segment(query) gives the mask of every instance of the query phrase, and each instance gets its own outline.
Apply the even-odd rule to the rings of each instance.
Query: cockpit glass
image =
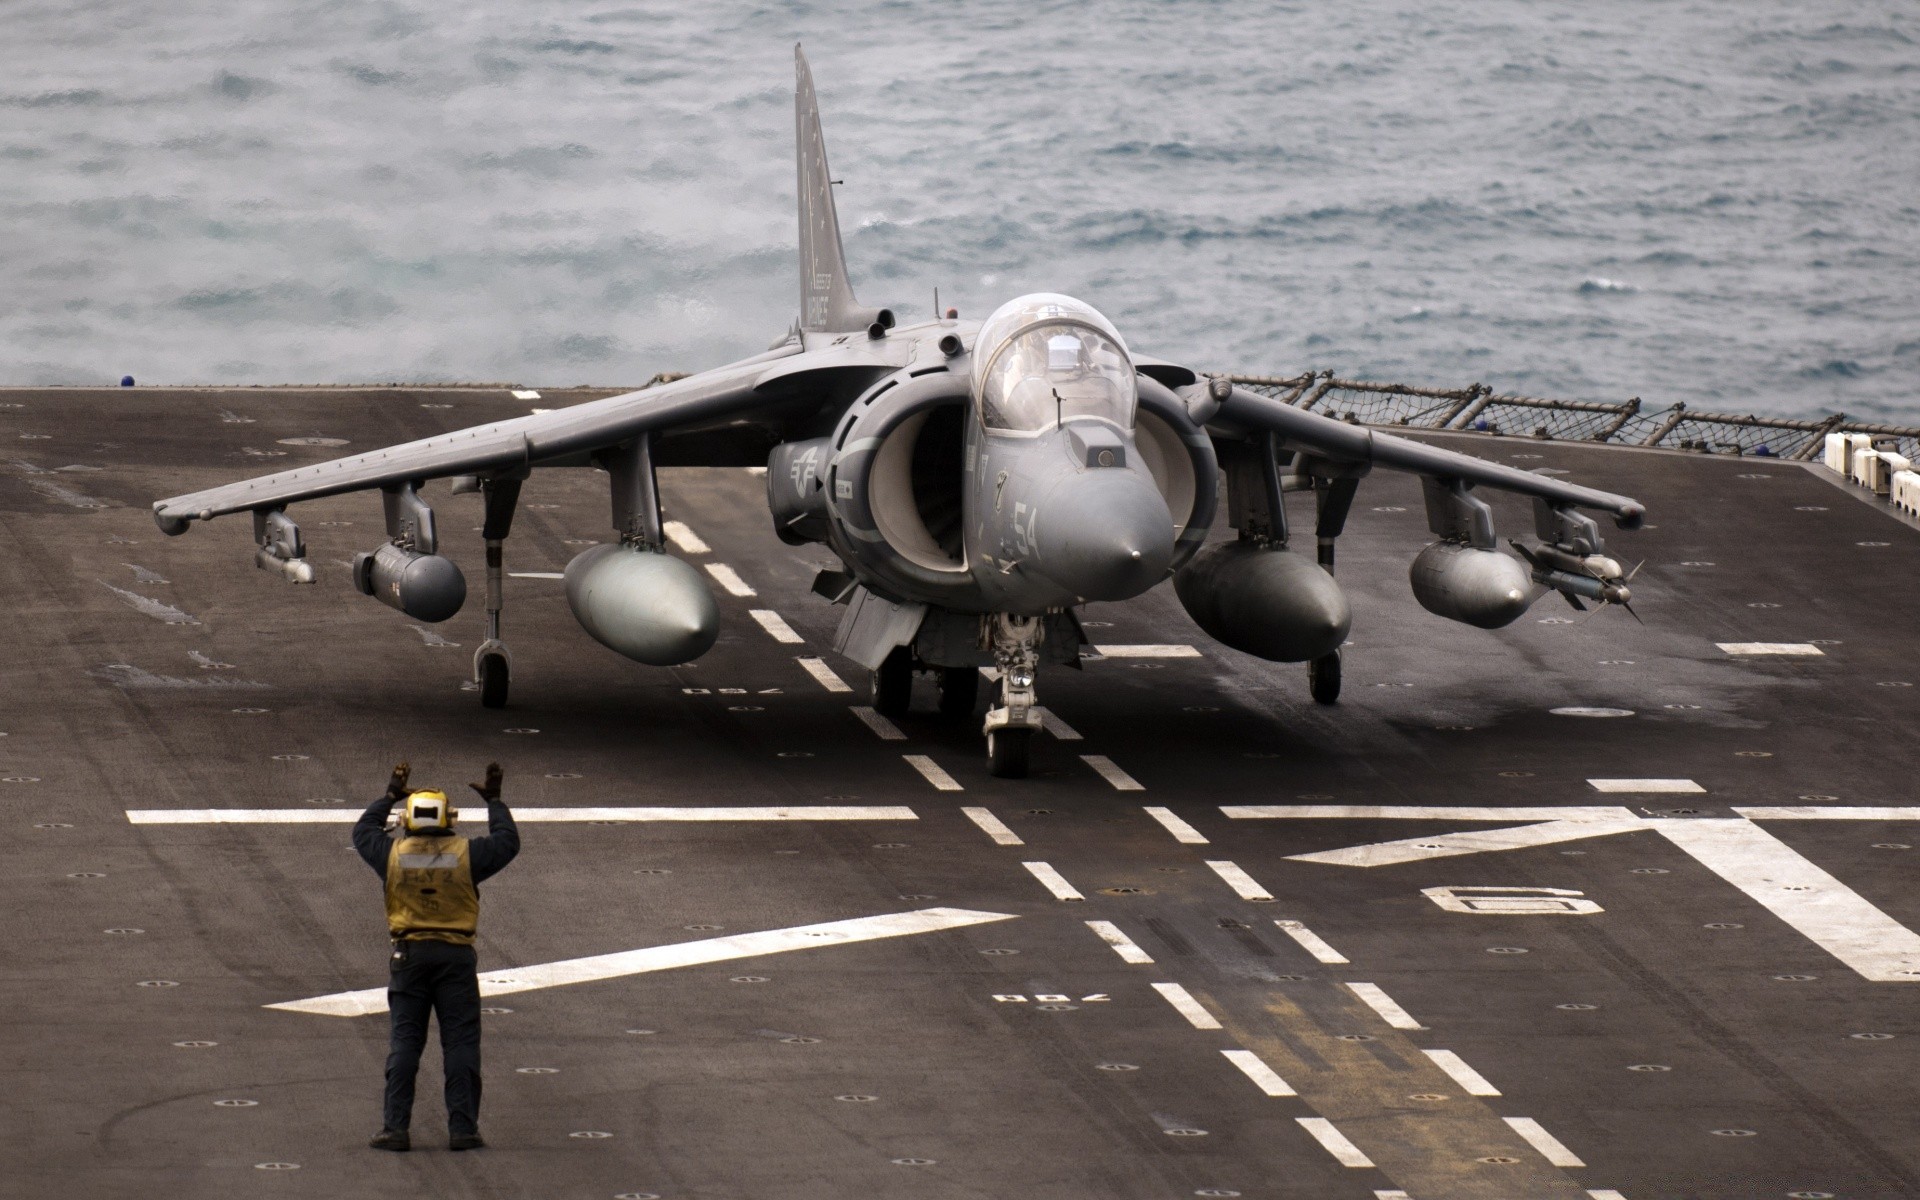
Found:
[[[981,382],[981,414],[986,428],[1032,433],[1076,417],[1097,417],[1131,429],[1137,397],[1134,374],[1125,351],[1105,334],[1078,322],[1058,321],[1035,325],[1009,338],[996,352]]]

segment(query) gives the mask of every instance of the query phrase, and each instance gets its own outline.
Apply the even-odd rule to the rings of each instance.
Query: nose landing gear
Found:
[[[999,705],[988,712],[984,725],[992,775],[1003,778],[1024,778],[1028,772],[1028,750],[1033,735],[1042,725],[1034,688],[1043,623],[1040,618],[995,613],[989,621],[989,636],[1000,679]]]

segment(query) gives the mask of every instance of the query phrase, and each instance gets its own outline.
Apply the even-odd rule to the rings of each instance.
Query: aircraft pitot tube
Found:
[[[1309,661],[1332,653],[1343,644],[1351,625],[1351,607],[1334,578],[1309,556],[1237,540],[1207,548],[1174,575],[1175,592],[1192,619],[1212,638],[1230,647],[1270,661],[1289,662]]]
[[[564,585],[569,606],[584,630],[602,644],[628,658],[652,666],[675,666],[699,658],[716,644],[720,613],[710,590],[694,568],[679,558],[641,546],[602,544],[577,555],[564,570]]]

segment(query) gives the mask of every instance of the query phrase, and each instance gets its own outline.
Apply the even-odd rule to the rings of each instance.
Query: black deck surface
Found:
[[[588,640],[552,579],[510,578],[505,636],[516,657],[512,706],[494,713],[463,687],[480,634],[479,501],[430,492],[475,598],[448,624],[426,628],[350,590],[346,561],[383,540],[377,496],[346,497],[296,508],[320,582],[300,589],[254,567],[244,517],[165,539],[147,514],[152,499],[574,399],[516,400],[503,390],[246,390],[0,392],[0,587],[10,624],[0,705],[0,889],[11,928],[0,955],[0,1197],[183,1197],[1302,1198],[1493,1200],[1920,1196],[1920,975],[1872,981],[1762,901],[1783,889],[1857,961],[1895,954],[1920,926],[1920,823],[1894,814],[1763,820],[1756,859],[1741,806],[1915,807],[1920,531],[1814,466],[1465,437],[1448,444],[1638,497],[1651,525],[1616,537],[1645,626],[1614,609],[1587,621],[1551,597],[1508,630],[1487,634],[1425,614],[1409,596],[1406,565],[1428,539],[1416,481],[1378,473],[1365,483],[1338,565],[1356,610],[1344,700],[1329,710],[1307,700],[1304,673],[1221,650],[1192,627],[1169,590],[1086,613],[1097,643],[1192,645],[1198,658],[1109,658],[1041,676],[1041,700],[1083,740],[1038,739],[1034,779],[990,779],[976,727],[943,725],[927,692],[891,742],[857,718],[865,677],[828,648],[839,612],[807,590],[826,553],[777,542],[754,473],[665,471],[667,506],[759,595],[721,598],[722,641],[695,666],[643,669]],[[417,782],[460,790],[496,757],[518,808],[904,805],[913,820],[528,822],[522,858],[483,890],[482,971],[940,907],[1006,916],[963,927],[659,970],[500,996],[486,1022],[485,1152],[449,1155],[430,1050],[410,1156],[374,1152],[386,1021],[262,1007],[383,984],[386,949],[377,881],[346,845],[346,820],[406,758]],[[1323,816],[1228,820],[1220,806],[1620,807],[1626,816],[1709,823],[1734,846],[1717,872],[1654,824],[1536,845],[1365,867],[1297,860],[1292,855],[1525,824]],[[570,470],[535,476],[507,549],[509,571],[552,572],[610,531],[602,478]],[[1603,912],[1506,915],[1446,910],[1423,888],[1565,888]],[[334,811],[336,824],[133,824],[129,809]],[[1589,779],[1692,779],[1701,794],[1601,794]],[[1720,643],[1817,643],[1818,657],[1732,656]],[[1299,1095],[1270,1095],[1222,1051],[1249,1051]],[[1531,1119],[1584,1166],[1556,1165],[1506,1119]],[[1311,1134],[1325,1119],[1374,1166],[1346,1166]],[[1396,1028],[1347,984],[1374,984],[1421,1028]],[[1179,984],[1221,1028],[1195,1028],[1153,984]],[[1450,1051],[1500,1094],[1472,1095],[1427,1052]],[[1297,921],[1350,961],[1321,963],[1275,922]],[[1086,922],[1111,921],[1152,963],[1125,962]],[[1208,861],[1231,861],[1274,898],[1243,900]],[[961,808],[984,807],[1025,843],[999,846]],[[795,660],[821,656],[856,692],[830,693]],[[1047,862],[1086,899],[1056,900],[1026,864]],[[963,790],[938,791],[903,756],[929,755]],[[1164,807],[1210,840],[1180,843],[1145,807]],[[778,643],[749,610],[777,611],[806,644]],[[1104,756],[1143,790],[1119,791],[1081,757]],[[1504,535],[1530,533],[1527,509],[1497,499]],[[1552,715],[1565,706],[1632,710],[1615,719]]]

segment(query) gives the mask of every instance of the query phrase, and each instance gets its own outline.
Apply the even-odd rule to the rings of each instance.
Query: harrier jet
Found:
[[[170,536],[226,513],[252,513],[256,564],[303,583],[314,578],[288,505],[351,491],[381,490],[388,540],[354,560],[358,589],[420,621],[442,621],[461,609],[467,588],[458,566],[438,553],[438,527],[421,489],[437,478],[484,500],[487,636],[473,663],[482,704],[507,703],[510,657],[499,635],[503,551],[523,482],[537,469],[597,466],[608,475],[615,541],[587,549],[565,568],[566,600],[587,634],[631,660],[660,667],[695,660],[716,642],[719,610],[700,573],[667,551],[655,473],[660,466],[765,466],[772,531],[788,544],[824,543],[842,563],[813,583],[823,600],[845,606],[835,649],[872,672],[875,708],[893,715],[906,709],[915,672],[936,672],[943,715],[970,720],[984,666],[994,668],[998,694],[983,723],[993,773],[1021,777],[1040,716],[1034,680],[1042,664],[1075,666],[1084,643],[1077,606],[1133,598],[1169,579],[1198,626],[1223,644],[1269,660],[1308,663],[1311,695],[1335,702],[1350,609],[1333,577],[1334,551],[1362,477],[1375,467],[1420,474],[1434,541],[1412,564],[1413,594],[1431,612],[1486,629],[1507,625],[1543,594],[1625,605],[1630,593],[1589,509],[1630,530],[1644,518],[1640,503],[1316,415],[1132,348],[1121,330],[1088,303],[1052,292],[1013,297],[980,322],[946,317],[902,325],[891,310],[861,306],[850,285],[810,70],[796,48],[800,311],[796,325],[767,352],[653,387],[158,501],[155,520]],[[1491,510],[1474,488],[1504,489],[1534,499],[1538,545],[1521,548],[1526,564],[1497,548]],[[1314,552],[1293,549],[1284,495],[1309,491],[1315,503]],[[1238,539],[1204,547],[1222,504]]]

